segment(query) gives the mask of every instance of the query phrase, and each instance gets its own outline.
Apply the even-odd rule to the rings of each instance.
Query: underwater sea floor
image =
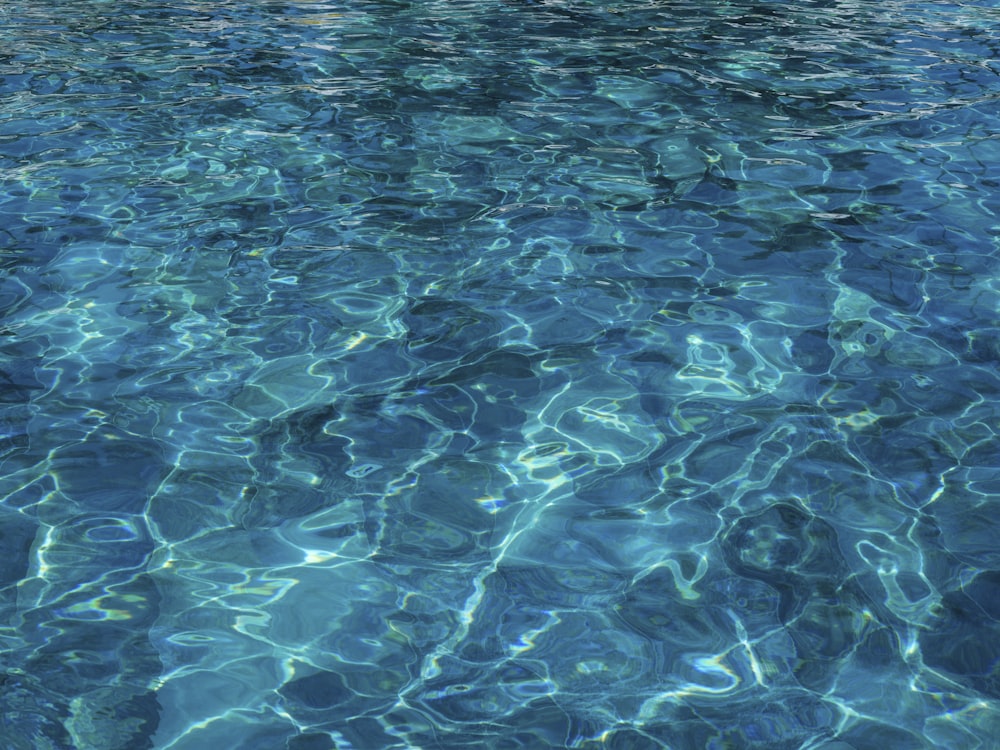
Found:
[[[519,1],[73,2],[11,0],[0,5],[0,743],[2,750],[318,750],[349,749],[991,750],[1000,747],[1000,16],[991,1]]]

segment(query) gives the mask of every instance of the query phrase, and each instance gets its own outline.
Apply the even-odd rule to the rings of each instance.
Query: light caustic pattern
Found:
[[[1000,558],[997,551],[1000,277],[998,250],[1000,16],[987,3],[397,2],[5,3],[0,11],[0,305],[0,490],[1,746],[14,750],[516,748],[991,749],[1000,735]]]

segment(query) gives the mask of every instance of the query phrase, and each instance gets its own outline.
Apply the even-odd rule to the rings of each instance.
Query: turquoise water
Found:
[[[596,748],[696,750],[1000,749],[1000,12],[989,2],[704,2],[146,2],[10,1],[0,5],[0,543],[0,747],[4,750],[243,750]]]

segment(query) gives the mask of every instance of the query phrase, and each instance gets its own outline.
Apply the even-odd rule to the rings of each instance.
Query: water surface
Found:
[[[540,748],[882,750],[995,748],[1000,732],[1000,450],[1000,246],[1000,12],[981,2],[353,2],[14,2],[0,7],[0,425],[0,702],[0,745],[11,750],[331,750]]]

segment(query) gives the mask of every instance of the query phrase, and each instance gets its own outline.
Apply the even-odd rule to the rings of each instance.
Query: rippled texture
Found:
[[[1000,336],[1000,62],[1000,13],[988,2],[353,2],[12,2],[0,5],[0,304],[3,310],[0,465],[0,744],[6,750],[529,748],[893,750],[996,748],[1000,730]]]

